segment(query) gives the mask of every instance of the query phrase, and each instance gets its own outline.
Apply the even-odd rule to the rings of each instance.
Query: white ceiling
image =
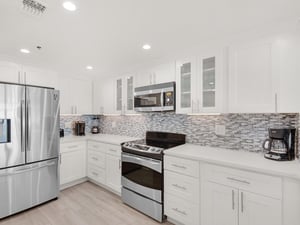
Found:
[[[46,12],[41,16],[33,16],[21,10],[23,0],[0,0],[0,53],[19,62],[53,69],[71,74],[92,75],[119,73],[147,63],[170,57],[177,52],[191,48],[213,38],[218,38],[242,32],[276,21],[300,17],[300,0],[294,0],[73,0],[79,9],[73,13],[62,9],[62,0],[39,0],[47,6]],[[29,48],[33,54],[25,55],[20,53],[19,48]],[[152,44],[152,49],[147,52],[141,48],[144,43]],[[85,65],[94,65],[94,71],[86,71]],[[35,47],[40,44],[43,48],[39,52]]]

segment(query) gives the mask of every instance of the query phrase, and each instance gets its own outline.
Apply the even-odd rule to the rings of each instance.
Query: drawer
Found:
[[[105,184],[105,170],[97,167],[95,167],[91,165],[89,165],[88,168],[88,178],[89,178],[99,183],[104,184]]]
[[[68,143],[64,143],[60,145],[60,151],[61,153],[75,151],[81,150],[85,150],[86,148],[86,142],[72,142]]]
[[[194,204],[187,201],[183,201],[183,200],[172,195],[167,193],[165,196],[164,210],[166,215],[171,218],[181,223],[188,225],[200,225],[199,220],[200,216],[199,215],[200,210],[198,204]]]
[[[164,189],[165,193],[169,193],[176,196],[193,203],[199,203],[199,194],[200,190],[199,185],[199,178],[195,178],[183,175],[169,171],[165,171],[164,176]]]
[[[282,198],[282,178],[278,177],[252,172],[220,166],[208,164],[204,164],[203,169],[204,179],[213,182],[233,187],[251,192],[256,193],[275,198],[280,199]]]
[[[89,166],[91,164],[98,167],[103,168],[105,168],[105,154],[100,152],[88,150],[88,162]]]
[[[121,155],[121,146],[119,145],[115,145],[107,144],[106,147],[106,152],[107,154],[114,155],[120,157]]]
[[[199,163],[200,162],[196,161],[185,159],[169,156],[165,156],[164,159],[165,164],[164,168],[170,171],[172,171],[180,173],[186,175],[198,178],[199,176]]]
[[[100,142],[92,141],[88,141],[88,144],[87,145],[89,150],[91,150],[105,152],[106,149],[106,147],[107,149],[106,144]]]

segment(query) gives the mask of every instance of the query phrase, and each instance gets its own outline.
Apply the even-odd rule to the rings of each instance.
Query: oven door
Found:
[[[162,177],[162,161],[135,155],[122,152],[122,186],[137,193],[152,199],[156,201],[161,203],[162,201],[163,175]]]

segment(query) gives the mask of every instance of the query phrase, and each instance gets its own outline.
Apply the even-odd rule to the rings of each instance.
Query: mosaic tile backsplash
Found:
[[[144,138],[146,130],[157,131],[162,131],[180,133],[186,134],[186,142],[196,144],[214,147],[219,147],[240,150],[244,150],[257,152],[262,151],[262,143],[268,136],[268,128],[273,127],[280,127],[293,126],[299,128],[300,121],[299,114],[234,114],[208,115],[187,115],[171,113],[146,113],[141,115],[119,116],[100,116],[100,129],[101,133],[121,135]],[[93,121],[93,116],[61,116],[61,128],[64,128],[65,122],[77,120],[82,120],[86,121],[86,133],[90,133]],[[215,134],[215,125],[225,125],[226,129],[226,136],[219,136]],[[72,133],[71,129],[65,129],[65,135],[69,135]]]
[[[180,133],[186,134],[186,141],[190,143],[214,147],[219,147],[239,150],[256,151],[262,151],[262,143],[268,136],[268,128],[273,127],[282,127],[291,126],[298,127],[299,121],[299,114],[232,114],[210,115],[187,115],[171,113],[149,113],[135,116],[100,116],[100,125],[101,133],[124,135],[144,138],[146,130],[157,131],[162,131]],[[219,136],[215,134],[215,125],[225,125],[226,129],[226,136]]]

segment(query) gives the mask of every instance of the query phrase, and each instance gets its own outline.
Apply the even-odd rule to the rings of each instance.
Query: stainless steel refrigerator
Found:
[[[14,84],[0,83],[0,219],[58,197],[59,189],[59,92],[51,88],[47,88]]]

